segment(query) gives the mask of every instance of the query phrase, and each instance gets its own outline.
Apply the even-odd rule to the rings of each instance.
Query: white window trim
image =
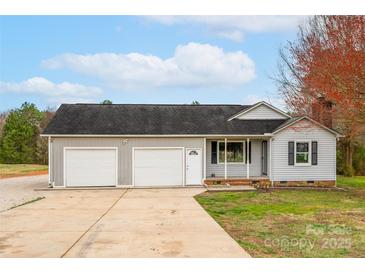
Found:
[[[227,165],[242,165],[246,164],[245,161],[245,156],[246,158],[245,151],[246,141],[242,141],[236,140],[228,141],[227,139],[227,144],[230,143],[243,143],[243,161],[241,162],[231,162],[227,161]],[[219,159],[219,144],[222,143],[224,144],[226,142],[222,141],[217,141],[217,164],[222,164],[226,163],[223,161],[222,163]]]
[[[296,140],[294,146],[294,160],[295,166],[311,166],[311,157],[312,159],[311,152],[311,145],[312,141],[308,140]],[[297,163],[297,156],[296,158],[297,152],[297,143],[308,143],[308,163]]]

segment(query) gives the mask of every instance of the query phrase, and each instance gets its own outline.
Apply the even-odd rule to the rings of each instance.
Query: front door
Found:
[[[262,158],[261,156],[262,162],[262,173],[263,175],[267,175],[267,141],[262,141]]]
[[[202,183],[202,156],[201,149],[192,149],[188,148],[190,149],[186,149],[186,185],[201,185]]]

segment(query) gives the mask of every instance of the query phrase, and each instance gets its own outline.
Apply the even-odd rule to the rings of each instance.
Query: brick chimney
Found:
[[[312,103],[312,118],[317,121],[329,128],[332,128],[333,124],[332,113],[332,104],[330,101],[326,101],[324,97],[318,97],[317,100]]]

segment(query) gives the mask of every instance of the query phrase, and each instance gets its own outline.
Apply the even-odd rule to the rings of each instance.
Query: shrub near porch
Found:
[[[275,191],[267,193],[259,192],[242,192],[238,193],[230,192],[211,193],[207,192],[195,197],[198,201],[217,222],[248,252],[254,257],[363,257],[365,253],[365,177],[346,178],[340,177],[337,182],[338,186],[348,188],[347,192],[328,191],[292,190]]]

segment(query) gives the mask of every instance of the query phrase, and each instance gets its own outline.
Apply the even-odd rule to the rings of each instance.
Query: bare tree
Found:
[[[278,67],[278,73],[275,78],[280,92],[290,110],[297,114],[305,114],[316,118],[324,116],[314,112],[330,112],[331,117],[335,119],[337,129],[344,133],[345,137],[343,141],[346,151],[346,165],[351,169],[354,142],[360,131],[360,126],[365,123],[365,16],[313,16],[306,23],[300,26],[296,41],[287,43],[279,52],[280,59]],[[325,102],[331,106],[313,110],[313,105]]]

